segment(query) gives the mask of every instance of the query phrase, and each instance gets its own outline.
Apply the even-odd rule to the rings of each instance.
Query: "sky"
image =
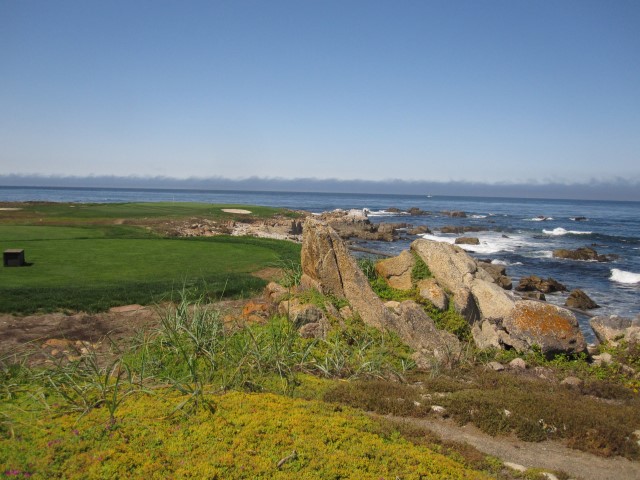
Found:
[[[330,0],[136,1],[0,0],[0,176],[227,178],[362,180],[368,182],[465,182],[495,184],[583,184],[640,186],[640,1],[557,0],[383,1]]]

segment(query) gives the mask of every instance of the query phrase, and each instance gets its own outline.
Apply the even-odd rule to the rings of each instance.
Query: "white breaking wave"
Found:
[[[470,218],[478,219],[482,219],[487,217],[487,215],[475,214],[474,215],[470,215]]]
[[[503,260],[495,259],[491,261],[492,264],[506,266],[517,265],[521,265],[524,263],[520,262],[513,262],[513,263]]]
[[[538,216],[538,217],[531,218],[527,219],[523,219],[526,221],[537,221],[535,222],[542,221],[548,221],[553,220],[553,217]]]
[[[640,283],[640,274],[631,272],[629,272],[613,268],[615,269],[611,269],[611,276],[608,278],[612,281],[620,283],[629,284],[635,284]]]
[[[394,216],[407,215],[411,215],[407,212],[390,212],[385,210],[371,211],[365,208],[367,216],[372,217],[387,217]]]
[[[542,230],[544,234],[555,236],[560,236],[569,234],[580,235],[588,235],[593,233],[590,231],[579,231],[567,230],[561,227],[557,227],[556,229],[550,230],[544,229]]]
[[[522,235],[516,235],[505,237],[498,233],[494,233],[483,234],[478,236],[479,241],[479,245],[459,244],[457,245],[466,251],[482,254],[492,254],[500,252],[513,252],[527,243]],[[430,240],[452,244],[455,244],[455,237],[448,237],[438,236],[431,234],[422,234],[422,238]]]

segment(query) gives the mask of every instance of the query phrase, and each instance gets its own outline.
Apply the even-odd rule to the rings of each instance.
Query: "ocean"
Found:
[[[372,222],[404,222],[415,226],[424,225],[434,232],[425,237],[440,241],[453,242],[457,235],[439,233],[442,226],[477,226],[482,231],[465,234],[479,238],[480,246],[463,245],[471,255],[505,265],[515,285],[520,278],[530,275],[553,278],[566,285],[569,290],[580,288],[602,307],[590,312],[599,315],[635,316],[640,313],[640,202],[533,199],[448,196],[408,195],[227,191],[130,189],[0,187],[0,201],[42,201],[96,203],[141,202],[195,202],[273,206],[319,212],[337,209],[366,209]],[[553,250],[561,248],[573,249],[589,246],[601,254],[618,256],[614,261],[606,262],[564,260],[551,257]],[[399,253],[418,237],[407,235],[397,242],[367,242],[364,246],[389,253]],[[547,294],[547,301],[562,305],[567,294]],[[451,217],[444,212],[464,211],[467,218]],[[589,338],[588,318],[580,316],[579,320]],[[429,213],[421,215],[411,215],[406,212],[414,207]]]

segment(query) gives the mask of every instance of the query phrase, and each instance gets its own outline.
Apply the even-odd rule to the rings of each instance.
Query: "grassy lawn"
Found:
[[[23,248],[29,266],[21,268],[3,268],[0,272],[0,311],[25,314],[41,311],[72,310],[99,311],[118,305],[133,303],[147,304],[167,299],[185,287],[195,296],[205,295],[212,299],[253,294],[264,286],[265,281],[250,275],[258,270],[287,261],[296,261],[299,257],[299,246],[288,242],[240,237],[165,238],[154,233],[151,229],[129,225],[109,224],[102,220],[129,218],[133,224],[151,215],[160,218],[176,218],[199,213],[222,217],[230,215],[220,211],[231,206],[195,204],[114,204],[95,205],[46,204],[26,206],[24,211],[3,211],[1,215],[22,213],[23,217],[16,220],[17,224],[0,224],[0,249]],[[266,216],[283,212],[277,209],[243,206],[256,214]]]
[[[295,216],[295,213],[279,208],[257,206],[192,203],[159,202],[153,203],[86,204],[62,203],[24,203],[12,205],[17,206],[19,210],[0,211],[0,223],[9,224],[61,224],[65,223],[80,224],[90,224],[111,223],[115,220],[143,221],[149,219],[170,219],[187,218],[195,216],[217,221],[236,220],[249,218],[267,218],[277,214]],[[236,209],[249,210],[251,214],[245,215],[223,212],[223,209]]]

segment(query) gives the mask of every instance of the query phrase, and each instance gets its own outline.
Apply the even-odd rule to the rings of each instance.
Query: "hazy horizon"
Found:
[[[96,188],[129,189],[204,190],[218,190],[280,192],[343,194],[348,193],[363,194],[422,195],[523,198],[580,200],[640,201],[640,189],[638,185],[621,179],[614,183],[608,182],[585,184],[511,184],[507,183],[495,184],[472,182],[434,182],[397,180],[376,181],[300,178],[296,179],[251,177],[242,179],[233,179],[218,177],[182,179],[166,177],[73,176],[15,175],[0,175],[0,187],[23,188]]]

